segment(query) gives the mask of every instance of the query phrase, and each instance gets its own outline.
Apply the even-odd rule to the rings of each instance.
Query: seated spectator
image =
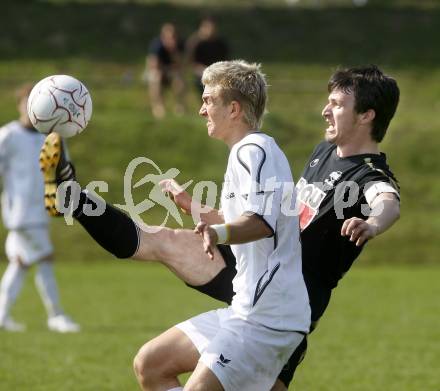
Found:
[[[198,30],[191,35],[187,42],[186,49],[188,59],[191,65],[196,85],[201,94],[203,91],[203,86],[201,82],[201,77],[205,68],[213,63],[220,61],[228,60],[229,54],[229,49],[225,40],[217,34],[217,26],[215,20],[211,17],[204,17],[201,21]]]
[[[179,39],[176,27],[171,23],[166,23],[162,25],[159,37],[154,38],[150,44],[149,51],[146,61],[146,68],[147,78],[152,109],[152,114],[157,118],[163,118],[166,112],[164,103],[163,94],[164,88],[170,86],[173,90],[176,101],[175,106],[175,112],[181,115],[184,111],[184,100],[185,86],[183,76],[183,61],[184,43]]]

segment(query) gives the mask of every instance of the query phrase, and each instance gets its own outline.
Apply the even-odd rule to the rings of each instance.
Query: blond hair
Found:
[[[220,96],[225,104],[235,101],[239,102],[244,114],[244,121],[253,129],[259,129],[265,110],[267,98],[267,85],[265,76],[260,69],[260,64],[253,63],[249,63],[243,60],[234,60],[217,62],[207,67],[203,73],[202,80],[203,85],[208,85],[213,87],[220,86]]]

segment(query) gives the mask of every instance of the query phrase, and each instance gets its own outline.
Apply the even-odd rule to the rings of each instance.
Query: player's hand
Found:
[[[360,218],[354,217],[344,221],[341,231],[341,236],[350,236],[350,241],[355,242],[356,246],[360,246],[364,244],[368,240],[374,238],[378,233],[378,229],[376,225],[370,224],[366,221]]]
[[[165,179],[161,181],[160,180],[159,185],[164,193],[168,195],[175,202],[177,206],[181,208],[182,212],[188,215],[192,214],[191,213],[191,207],[192,199],[190,195],[173,179]]]
[[[217,244],[218,238],[217,232],[205,222],[199,222],[194,229],[194,233],[198,234],[202,237],[204,250],[212,261],[214,258],[214,248]]]

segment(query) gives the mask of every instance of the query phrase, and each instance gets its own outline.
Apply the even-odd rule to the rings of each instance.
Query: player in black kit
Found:
[[[399,190],[396,179],[388,167],[385,155],[380,153],[378,145],[382,140],[398,105],[399,89],[395,80],[383,74],[375,65],[357,68],[339,70],[332,75],[328,84],[329,98],[322,114],[328,126],[325,132],[325,140],[316,147],[297,184],[297,205],[300,216],[302,249],[302,264],[303,274],[309,295],[312,312],[313,329],[328,305],[332,291],[342,277],[347,272],[367,241],[384,232],[400,217]],[[159,260],[190,286],[210,296],[229,303],[233,295],[232,280],[236,273],[234,257],[228,245],[221,245],[212,261],[196,256],[196,248],[191,257],[163,257]],[[102,215],[90,218],[81,214],[80,206],[95,203],[86,193],[82,192],[75,217],[99,244],[119,258],[152,259],[139,256],[139,244],[140,230],[132,219],[106,203]],[[54,156],[63,156],[58,143],[51,144],[49,135],[41,154],[43,161],[52,162],[54,181],[72,180],[75,176],[61,177],[69,163],[62,158],[52,160]],[[173,180],[161,181],[163,191],[169,193],[179,207],[189,214],[196,209],[205,211]],[[271,391],[287,390],[297,366],[304,356],[307,346],[305,338],[279,376]],[[149,370],[169,375],[175,372],[172,348],[158,361],[149,363]],[[207,224],[214,224],[220,213],[213,209],[200,216]],[[55,195],[46,192],[46,198],[55,202]]]

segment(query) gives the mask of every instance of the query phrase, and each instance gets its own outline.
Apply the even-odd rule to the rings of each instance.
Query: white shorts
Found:
[[[24,265],[30,265],[52,254],[53,252],[53,247],[49,235],[48,228],[44,227],[35,228],[10,231],[7,236],[5,247],[6,255],[10,261],[16,261],[18,258]]]
[[[186,334],[194,344],[201,356],[199,360],[212,370],[226,391],[270,391],[279,374],[293,352],[304,338],[304,334],[287,331],[278,331],[266,328],[258,324],[241,319],[229,308],[225,308],[204,313],[181,323],[176,326]]]

